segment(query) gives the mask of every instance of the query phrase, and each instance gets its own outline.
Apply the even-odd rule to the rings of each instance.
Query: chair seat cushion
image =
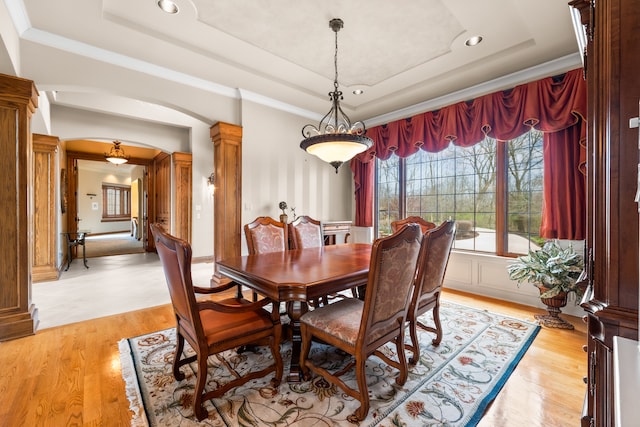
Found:
[[[359,332],[364,304],[361,300],[353,298],[347,298],[306,313],[299,319],[302,323],[331,335],[351,345],[355,345]]]
[[[200,315],[204,331],[209,345],[223,342],[229,339],[233,339],[258,332],[258,331],[272,328],[273,324],[270,313],[263,309],[255,311],[236,313],[225,313],[212,310],[201,310]],[[236,299],[227,299],[219,302],[222,304],[233,305],[242,304]]]

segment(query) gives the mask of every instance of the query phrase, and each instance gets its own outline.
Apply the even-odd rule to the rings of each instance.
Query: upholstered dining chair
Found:
[[[322,227],[321,222],[305,215],[297,217],[295,220],[288,224],[288,231],[290,246],[291,249],[299,249],[319,247],[323,246],[324,242],[322,234]],[[316,307],[321,304],[328,304],[328,296],[324,296],[309,302],[311,306]]]
[[[288,224],[289,239],[291,249],[299,249],[317,247],[322,247],[324,243],[322,232],[322,225],[320,221],[313,219],[308,216],[304,215],[298,217],[292,222]],[[312,306],[317,306],[321,303],[328,304],[329,300],[329,296],[322,296],[319,300],[311,301]],[[357,294],[355,287],[352,290],[352,296],[356,298]],[[333,293],[332,298],[341,296]]]
[[[399,220],[391,222],[391,226],[392,232],[396,232],[405,225],[411,223],[417,223],[420,227],[423,234],[427,231],[431,229],[436,228],[436,224],[432,222],[427,221],[422,218],[418,216],[409,216],[409,217]]]
[[[270,217],[262,216],[249,223],[244,225],[245,236],[249,255],[264,253],[277,252],[288,250],[289,246],[287,224],[277,221]],[[256,292],[253,292],[253,300],[256,301],[258,297]],[[241,285],[238,283],[238,295],[241,295]]]
[[[417,326],[436,335],[432,341],[433,345],[439,345],[442,338],[442,328],[439,316],[439,310],[440,304],[439,300],[442,286],[456,231],[456,222],[449,219],[436,228],[428,231],[424,235],[418,264],[416,278],[407,318],[409,324],[411,344],[406,343],[405,347],[413,353],[409,360],[409,364],[415,364],[420,358],[420,347],[417,336]],[[417,317],[433,309],[434,327],[426,326]]]
[[[288,249],[288,232],[286,224],[275,220],[270,217],[263,216],[257,218],[252,222],[244,225],[246,240],[249,254],[254,254],[284,251]]]
[[[195,293],[208,294],[232,288],[236,284],[232,282],[214,289],[193,286],[191,275],[191,264],[192,256],[191,247],[187,242],[165,233],[158,224],[151,224],[151,230],[165,275],[176,319],[176,332],[177,340],[173,363],[173,374],[176,380],[181,381],[185,376],[180,370],[181,366],[196,361],[197,365],[197,374],[193,403],[193,411],[199,421],[208,417],[208,411],[202,406],[204,401],[221,396],[229,390],[256,378],[275,372],[275,376],[271,381],[274,387],[278,386],[282,378],[283,366],[279,348],[281,336],[281,328],[278,303],[267,299],[252,303],[246,300],[237,298],[224,299],[216,302],[209,300],[196,300]],[[274,363],[261,370],[244,374],[238,373],[219,354],[223,352],[247,344],[269,344]],[[235,378],[227,383],[205,393],[204,388],[207,383],[207,361],[210,355],[216,355]],[[184,357],[183,352],[185,339],[196,353],[192,357]],[[274,304],[270,314],[264,307],[268,304]]]
[[[363,301],[355,298],[344,299],[306,313],[300,318],[301,324],[302,345],[300,359],[301,370],[307,380],[310,376],[310,370],[342,389],[349,395],[360,401],[360,407],[348,417],[349,421],[356,423],[364,419],[369,411],[369,397],[365,369],[365,362],[370,355],[374,354],[399,371],[396,381],[397,385],[404,385],[408,375],[406,357],[404,351],[404,331],[411,290],[414,282],[418,257],[420,250],[422,233],[418,225],[410,224],[391,236],[378,239],[373,244],[366,292]],[[353,356],[354,360],[338,372],[332,373],[320,366],[316,366],[308,357],[314,337]],[[394,342],[397,350],[398,361],[393,360],[377,349],[388,342]],[[355,366],[357,390],[349,387],[339,377]]]
[[[322,226],[320,221],[313,219],[309,216],[303,215],[304,216],[299,216],[292,222],[288,224],[288,231],[291,249],[298,249],[315,247],[319,247],[323,246]]]

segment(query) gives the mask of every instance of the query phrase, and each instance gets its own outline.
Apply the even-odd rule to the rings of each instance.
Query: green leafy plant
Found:
[[[572,248],[563,248],[555,241],[548,241],[540,250],[529,251],[528,255],[518,257],[516,262],[507,267],[510,279],[518,281],[518,286],[525,281],[546,289],[539,297],[544,298],[552,298],[563,292],[576,294],[576,301],[580,300],[585,289],[579,285],[577,281],[582,271],[584,266],[582,257],[574,252]]]

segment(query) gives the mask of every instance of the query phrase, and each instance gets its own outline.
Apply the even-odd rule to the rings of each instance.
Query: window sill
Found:
[[[131,221],[131,218],[129,217],[126,217],[122,218],[103,218],[102,217],[101,222],[127,222]]]

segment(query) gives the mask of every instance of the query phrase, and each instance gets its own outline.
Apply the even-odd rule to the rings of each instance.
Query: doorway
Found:
[[[127,164],[117,165],[102,161],[78,159],[76,165],[76,220],[79,232],[86,232],[85,249],[87,258],[136,253],[141,253],[145,251],[143,235],[147,216],[144,200],[144,179],[148,174],[146,165]]]
[[[149,189],[154,187],[153,160],[161,151],[156,149],[136,147],[125,147],[126,153],[131,156],[127,163],[117,166],[106,161],[104,153],[109,151],[111,144],[87,140],[68,140],[66,144],[66,159],[68,182],[67,198],[62,220],[68,232],[87,231],[89,244],[85,249],[89,250],[87,256],[96,256],[91,254],[91,242],[100,239],[101,252],[98,256],[114,255],[136,251],[153,251],[148,234],[148,223],[154,219],[153,204],[149,202],[152,195]],[[119,212],[124,218],[105,218],[106,195],[103,183],[121,185],[115,189],[125,191],[129,194],[137,191],[137,202],[129,200],[129,213]],[[82,256],[74,246],[72,257]],[[138,215],[134,220],[135,208]],[[128,245],[136,249],[124,247]],[[98,246],[98,241],[93,246]]]

